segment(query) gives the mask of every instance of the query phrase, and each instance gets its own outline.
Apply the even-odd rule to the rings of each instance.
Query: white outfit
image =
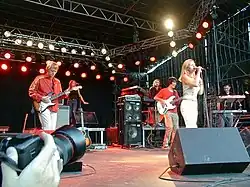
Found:
[[[42,127],[43,130],[56,130],[57,117],[57,113],[56,112],[52,112],[48,109],[47,109],[43,112],[38,114]]]
[[[200,87],[190,87],[187,85],[183,85],[183,98],[180,107],[181,113],[184,119],[185,124],[186,128],[197,128],[198,109],[198,107],[197,96],[200,89]]]

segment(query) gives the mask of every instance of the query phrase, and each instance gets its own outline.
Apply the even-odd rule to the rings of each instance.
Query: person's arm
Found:
[[[155,95],[154,100],[161,102],[162,103],[164,103],[165,102],[163,98],[162,100],[163,96],[162,97],[163,90],[162,89]]]
[[[30,97],[35,101],[40,102],[42,100],[43,96],[40,94],[39,94],[38,90],[40,78],[38,77],[37,76],[31,84],[29,88],[28,93],[29,97]]]
[[[204,84],[202,79],[200,79],[200,89],[198,93],[200,95],[202,95],[204,92]]]
[[[80,92],[80,90],[78,90],[78,95],[83,104],[87,104],[89,103],[85,101],[82,96]]]
[[[191,78],[185,74],[182,76],[182,82],[185,84],[189,85],[191,87],[198,87],[200,82],[201,72],[202,71],[201,68],[198,68],[197,73],[194,79],[192,78]]]

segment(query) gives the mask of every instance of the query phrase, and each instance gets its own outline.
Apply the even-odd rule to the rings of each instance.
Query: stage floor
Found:
[[[176,178],[188,180],[193,180],[212,181],[210,182],[172,182],[161,180],[157,177],[168,167],[167,150],[157,149],[143,149],[145,148],[133,149],[109,148],[102,151],[95,151],[87,152],[82,159],[85,165],[90,165],[88,166],[84,166],[82,174],[69,175],[64,174],[62,177],[60,187],[123,187],[127,186],[140,187],[161,187],[165,186],[172,187],[207,187],[211,186],[250,187],[250,167],[247,168],[244,173],[238,174],[230,174],[210,175],[194,176],[184,177],[171,174],[171,172],[167,172],[163,177],[170,178]],[[227,182],[233,179],[231,184],[218,183],[215,185],[214,181],[222,181]],[[92,167],[96,170],[95,174],[91,167]]]

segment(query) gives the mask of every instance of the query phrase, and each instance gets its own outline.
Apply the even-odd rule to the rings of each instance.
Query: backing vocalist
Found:
[[[203,68],[199,66],[197,67],[193,59],[188,59],[183,63],[180,78],[179,76],[179,81],[182,82],[183,92],[183,96],[182,101],[180,107],[181,113],[184,119],[185,124],[186,128],[197,128],[198,109],[197,94],[202,95],[204,92],[204,87],[203,82],[201,77],[201,73]]]

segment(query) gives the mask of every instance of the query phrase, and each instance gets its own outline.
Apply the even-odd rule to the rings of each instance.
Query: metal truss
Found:
[[[198,32],[197,31],[197,30],[202,20],[204,20],[204,19],[210,12],[212,8],[215,4],[216,0],[201,0],[201,2],[195,14],[192,19],[188,25],[187,30],[188,30],[192,33]]]
[[[150,21],[120,13],[115,12],[108,10],[85,4],[76,2],[69,0],[24,0],[24,1],[56,9],[63,11],[69,12],[94,18],[112,22],[115,23],[121,24],[134,27],[135,26],[138,28],[155,32],[163,33],[160,30],[160,24],[156,23],[157,22]]]
[[[44,50],[48,49],[48,45],[52,43],[55,47],[55,50],[51,52],[60,52],[61,54],[61,48],[64,47],[69,50],[73,49],[77,50],[77,54],[80,55],[82,50],[88,50],[92,52],[94,52],[96,57],[103,57],[103,56],[100,51],[104,47],[107,51],[113,46],[102,43],[94,42],[86,40],[79,39],[61,36],[57,35],[53,35],[29,30],[25,29],[18,28],[6,26],[4,25],[0,25],[2,29],[1,37],[0,40],[7,45],[15,45],[16,47],[15,39],[19,39],[27,41],[28,40],[32,40],[34,44],[33,47],[34,49],[34,46],[37,50],[37,43],[41,41],[44,45]],[[5,31],[9,31],[10,32],[10,36],[8,37],[4,37],[4,33]],[[31,48],[26,45],[26,43],[19,44],[23,47],[29,48]],[[85,56],[90,56],[90,54],[86,53]],[[67,53],[70,51],[66,52]]]
[[[184,29],[183,29],[175,32],[175,34],[174,38],[170,38],[170,37],[166,35],[162,35],[147,39],[143,40],[133,44],[130,44],[123,46],[111,49],[110,51],[110,55],[113,56],[117,56],[124,55],[128,53],[136,52],[137,51],[146,49],[154,47],[168,43],[173,40],[175,40],[175,41],[184,39],[188,38],[192,36],[188,30]]]

